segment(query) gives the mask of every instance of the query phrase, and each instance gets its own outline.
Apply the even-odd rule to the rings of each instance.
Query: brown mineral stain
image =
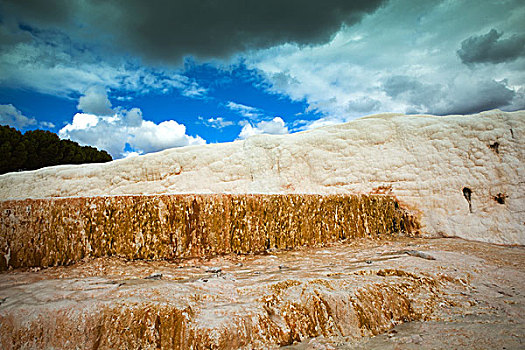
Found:
[[[417,218],[401,207],[394,197],[377,195],[238,195],[215,194],[211,195],[181,195],[115,196],[17,200],[0,202],[0,270],[23,267],[40,267],[68,265],[86,258],[117,256],[132,260],[139,259],[151,260],[201,257],[211,257],[230,253],[241,254],[259,253],[271,249],[289,249],[301,246],[313,246],[348,239],[363,237],[378,239],[404,235],[418,235],[419,225]]]

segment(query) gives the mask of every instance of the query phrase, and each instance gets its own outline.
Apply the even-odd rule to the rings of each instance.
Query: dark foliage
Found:
[[[17,130],[8,126],[0,126],[0,174],[21,170],[32,170],[54,165],[65,164],[98,163],[111,161],[112,157],[105,151],[100,151],[94,147],[86,146],[81,147],[78,143],[68,140],[60,140],[57,135],[49,131],[37,130],[28,131],[24,134]]]

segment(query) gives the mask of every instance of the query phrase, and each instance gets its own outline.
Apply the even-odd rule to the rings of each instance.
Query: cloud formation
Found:
[[[100,47],[100,43],[83,42],[87,34],[75,38],[74,31],[65,33],[63,29],[53,27],[41,29],[19,24],[8,19],[0,23],[0,85],[34,90],[42,93],[70,97],[85,93],[86,89],[93,86],[101,86],[111,89],[135,94],[160,93],[168,93],[174,90],[179,91],[182,95],[193,98],[202,98],[206,96],[207,90],[197,84],[195,80],[183,74],[178,70],[156,67],[143,66],[137,59],[124,55],[105,52]],[[72,4],[77,2],[67,1]]]
[[[201,117],[198,118],[202,121],[204,125],[217,129],[222,129],[226,127],[235,125],[234,121],[227,120],[222,117],[211,117],[207,119],[205,119]]]
[[[472,77],[463,76],[459,76],[453,81],[446,85],[435,83],[424,83],[419,81],[412,77],[406,76],[392,76],[387,79],[383,86],[386,94],[399,102],[404,103],[411,107],[406,111],[409,113],[424,113],[430,110],[434,114],[438,115],[455,114],[468,114],[497,108],[510,105],[517,93],[509,87],[507,81],[499,81],[484,79],[480,79],[472,81]]]
[[[245,139],[251,136],[261,134],[267,134],[280,135],[289,133],[288,127],[284,121],[281,117],[276,117],[269,121],[261,121],[254,125],[248,122],[244,125],[238,137],[240,139]]]
[[[234,111],[242,116],[250,119],[254,119],[261,116],[262,115],[262,111],[260,109],[231,101],[229,101],[225,106],[233,111]]]
[[[186,134],[186,126],[173,120],[168,120],[157,124],[151,121],[142,119],[142,112],[137,107],[128,111],[124,110],[110,117],[100,116],[83,113],[78,113],[73,117],[73,121],[62,128],[58,133],[61,138],[73,140],[82,145],[90,145],[107,151],[115,158],[123,158],[131,152],[125,148],[130,147],[133,151],[139,154],[154,152],[169,148],[193,145],[206,144],[205,140],[198,136],[194,137]]]
[[[510,109],[516,109],[512,107],[514,98],[520,94],[509,87],[507,80],[500,81],[481,79],[473,82],[471,77],[464,76],[456,78],[453,85],[446,90],[446,95],[441,100],[434,104],[430,105],[434,113],[439,115],[456,114],[469,114],[498,108],[511,107]],[[525,105],[521,105],[520,109],[524,108]]]
[[[287,44],[256,52],[243,61],[250,68],[255,69],[267,80],[269,92],[290,97],[294,101],[306,102],[309,111],[320,112],[322,119],[307,122],[298,129],[308,129],[314,126],[347,121],[364,115],[385,112],[447,114],[473,113],[491,109],[513,110],[525,108],[525,56],[516,56],[515,52],[508,48],[511,44],[521,45],[521,39],[525,34],[522,24],[525,20],[525,10],[519,1],[512,0],[502,3],[465,1],[457,2],[446,2],[419,1],[416,6],[411,0],[391,1],[355,25],[343,29],[327,44],[305,47]],[[516,34],[506,38],[497,33],[497,38],[489,39],[488,59],[495,61],[505,58],[508,64],[492,65],[466,65],[458,58],[457,47],[471,33],[487,33],[487,23],[503,32]],[[483,60],[472,51],[472,60]],[[442,26],[443,18],[447,18],[447,26]],[[491,50],[496,50],[500,56],[496,56]]]
[[[395,75],[387,78],[383,86],[387,95],[398,101],[403,101],[412,107],[407,112],[417,112],[424,111],[429,107],[435,105],[444,98],[443,88],[440,84],[424,83],[416,79],[416,78],[404,75]]]
[[[35,119],[24,116],[20,111],[11,104],[5,105],[0,105],[0,125],[8,125],[17,129],[21,129],[27,126],[35,125],[37,123]]]
[[[107,93],[104,88],[100,87],[91,87],[86,91],[84,95],[80,97],[77,107],[80,110],[85,113],[98,115],[105,116],[113,114],[113,110],[111,108],[111,103],[108,98]]]
[[[234,0],[212,1],[178,0],[158,0],[153,4],[140,0],[116,0],[75,2],[63,0],[54,0],[46,1],[44,6],[41,1],[20,1],[13,0],[5,2],[4,11],[21,22],[30,20],[42,27],[66,28],[73,33],[77,27],[90,29],[90,36],[110,40],[112,45],[120,46],[144,58],[157,61],[181,63],[181,59],[187,55],[203,58],[227,57],[237,52],[270,47],[288,42],[292,42],[302,45],[319,44],[327,41],[344,25],[348,26],[357,22],[365,15],[374,11],[382,5],[383,0],[332,0],[322,3],[315,0],[276,0],[254,1]]]
[[[107,97],[105,89],[99,89],[90,90],[80,98],[79,107],[84,107],[83,112],[75,114],[72,121],[62,128],[58,133],[61,138],[73,140],[82,145],[90,145],[105,150],[115,158],[122,158],[130,155],[148,153],[170,148],[192,145],[205,144],[205,140],[198,136],[191,136],[186,134],[186,126],[173,120],[168,120],[157,124],[152,121],[143,119],[142,111],[138,108],[128,110],[117,107],[114,112],[108,113]],[[95,114],[96,110],[103,113]],[[87,100],[82,98],[88,96]]]
[[[463,63],[467,64],[486,63],[491,63],[495,64],[514,60],[521,56],[525,56],[525,34],[515,34],[505,39],[501,39],[504,33],[499,32],[495,29],[491,29],[486,35],[472,36],[462,41],[461,46],[457,53]]]

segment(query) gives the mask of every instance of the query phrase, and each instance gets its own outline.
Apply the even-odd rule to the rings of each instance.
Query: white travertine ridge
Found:
[[[257,135],[244,141],[171,149],[153,154],[101,164],[51,167],[34,171],[0,175],[0,200],[31,198],[135,194],[186,193],[387,193],[395,196],[410,208],[420,213],[424,233],[433,236],[451,236],[502,244],[525,244],[525,111],[503,112],[497,110],[468,116],[443,116],[382,114],[366,117],[343,124],[325,127],[306,132],[281,136]]]

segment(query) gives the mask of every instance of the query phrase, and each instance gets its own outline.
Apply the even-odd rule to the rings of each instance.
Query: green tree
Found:
[[[17,130],[8,126],[0,126],[0,174],[13,171],[24,170],[33,170],[48,166],[63,164],[79,164],[84,163],[107,162],[113,159],[106,151],[100,151],[94,147],[86,146],[81,147],[78,143],[68,140],[62,140],[55,134],[49,131],[39,130],[28,131],[24,134]]]
[[[21,133],[15,129],[7,126],[2,126],[0,129],[0,173],[4,173],[16,169],[20,169],[24,164],[27,158],[27,152],[25,148],[25,145],[22,141],[23,137]]]

